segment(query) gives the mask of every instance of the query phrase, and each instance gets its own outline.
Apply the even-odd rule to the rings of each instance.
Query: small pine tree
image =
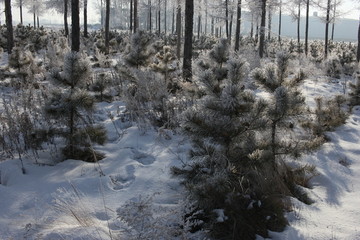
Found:
[[[247,65],[244,61],[238,58],[233,58],[227,61],[227,78],[220,82],[212,73],[211,69],[204,72],[199,78],[199,84],[204,95],[194,106],[185,113],[184,130],[191,138],[194,144],[189,164],[182,169],[173,168],[174,173],[179,174],[185,177],[184,183],[189,193],[190,198],[198,208],[192,217],[204,222],[203,227],[209,230],[214,237],[220,237],[226,239],[254,239],[256,234],[267,236],[267,229],[280,230],[285,227],[286,221],[283,215],[283,209],[281,197],[275,198],[282,193],[280,184],[275,181],[273,170],[267,162],[266,151],[262,151],[263,140],[260,135],[265,129],[267,121],[265,117],[266,105],[264,101],[256,99],[252,92],[243,88]]]
[[[50,77],[54,82],[62,85],[65,89],[58,89],[53,91],[45,107],[45,112],[55,119],[61,119],[67,127],[66,132],[62,132],[67,141],[66,145],[63,151],[65,158],[70,158],[91,161],[99,160],[100,155],[92,151],[91,146],[92,142],[103,144],[105,140],[105,131],[101,126],[97,127],[92,126],[91,123],[85,122],[84,112],[90,113],[94,111],[95,107],[95,100],[85,89],[86,81],[91,77],[91,70],[89,62],[81,57],[80,53],[70,52],[65,57],[64,62],[64,66],[62,71],[56,68],[52,70]],[[83,124],[80,124],[82,119]]]
[[[176,70],[176,65],[174,65],[174,61],[176,57],[172,51],[170,46],[164,46],[162,50],[155,55],[155,63],[151,64],[151,66],[154,70],[154,71],[162,73],[164,76],[165,85],[168,86],[169,77],[169,73],[170,73]]]
[[[139,66],[144,66],[148,64],[148,60],[152,53],[149,49],[149,46],[151,42],[151,36],[145,32],[143,31],[138,31],[132,35],[131,40],[130,48],[125,58],[126,63],[137,68],[139,68]]]

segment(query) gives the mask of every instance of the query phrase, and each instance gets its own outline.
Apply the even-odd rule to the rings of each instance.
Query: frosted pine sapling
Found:
[[[176,69],[173,64],[176,57],[172,51],[170,46],[164,46],[162,50],[155,55],[155,63],[151,64],[151,66],[154,70],[154,71],[162,73],[164,76],[165,85],[168,86],[169,74],[171,72],[175,71]]]
[[[55,82],[62,85],[65,89],[60,89],[54,90],[45,107],[45,111],[54,118],[63,120],[67,127],[67,131],[64,135],[67,141],[67,144],[63,151],[65,157],[90,161],[96,161],[101,155],[95,153],[91,151],[91,142],[103,144],[105,140],[105,131],[101,126],[97,127],[93,127],[90,123],[85,122],[85,112],[90,113],[95,110],[95,100],[85,89],[86,82],[92,74],[89,62],[78,53],[74,52],[69,52],[65,57],[63,70],[57,69],[53,69],[49,77]],[[81,121],[88,127],[79,128],[79,126]]]
[[[137,68],[139,68],[139,66],[143,66],[147,65],[149,57],[150,57],[152,53],[149,49],[149,46],[151,42],[151,36],[146,33],[146,32],[142,31],[138,31],[132,35],[128,53],[125,55],[125,59],[126,63]]]

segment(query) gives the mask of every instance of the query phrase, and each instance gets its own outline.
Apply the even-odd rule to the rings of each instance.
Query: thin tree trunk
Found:
[[[333,41],[334,37],[335,26],[336,10],[336,0],[334,2],[333,15],[332,24],[332,28],[331,41]]]
[[[138,24],[139,26],[138,21],[138,0],[133,0],[134,2],[134,22],[133,20],[134,24],[134,33],[137,32],[138,28]]]
[[[40,28],[39,20],[39,16],[37,14],[37,28]]]
[[[252,12],[251,17],[252,15],[251,22],[251,27],[250,34],[250,38],[253,39],[254,25],[254,17]]]
[[[240,42],[240,37],[241,21],[241,14],[242,6],[241,8],[242,2],[241,0],[238,0],[237,7],[237,14],[236,25],[235,42],[235,51],[237,51],[239,50]]]
[[[33,24],[35,30],[36,28],[36,17],[35,8],[35,4],[33,7]]]
[[[79,0],[71,0],[71,9],[72,33],[71,31],[72,38],[71,36],[72,40],[71,50],[74,52],[79,52],[80,48],[80,29],[79,10]]]
[[[133,0],[131,0],[130,3],[130,32],[134,31],[133,30]]]
[[[229,27],[229,36],[228,40],[230,46],[231,45],[232,33],[233,19],[233,11],[232,11],[230,16]]]
[[[358,37],[357,52],[357,60],[359,63],[360,59],[360,18],[359,16],[359,20],[358,33]]]
[[[13,28],[12,21],[12,15],[11,4],[11,0],[5,0],[5,15],[6,19],[7,35],[7,50],[8,54],[11,54],[14,44]]]
[[[272,16],[272,10],[270,6],[269,5],[268,20],[268,40],[272,39],[271,38],[271,32]]]
[[[205,21],[204,32],[205,36],[207,34],[208,20],[208,14],[207,1],[205,1],[206,3],[204,4],[206,4],[205,8],[206,6],[205,13]]]
[[[106,0],[106,6],[105,23],[105,54],[109,54],[109,32],[110,16],[110,0]]]
[[[20,22],[22,26],[23,24],[23,20],[22,7],[22,0],[20,0],[20,4],[19,8],[20,12]]]
[[[158,3],[158,34],[160,37],[161,29],[161,13],[160,9],[161,5],[161,1],[159,0]]]
[[[278,41],[281,45],[281,35],[282,19],[282,0],[280,0],[279,13],[279,21],[278,36]]]
[[[168,1],[164,0],[164,30],[166,36],[167,28],[167,2]]]
[[[297,23],[297,36],[298,50],[299,55],[301,50],[300,41],[300,28],[301,12],[301,3],[299,0],[298,7]]]
[[[86,37],[87,39],[88,35],[87,20],[87,0],[84,0],[84,17],[83,15],[84,19],[84,37]]]
[[[64,22],[65,36],[68,37],[69,33],[68,23],[67,19],[68,13],[68,0],[64,0]]]
[[[226,36],[229,41],[229,18],[228,20],[229,15],[228,4],[228,0],[225,0],[225,13],[226,29]]]
[[[152,29],[152,5],[151,0],[148,1],[149,7],[149,30],[151,33]]]
[[[212,17],[211,20],[211,35],[214,36],[214,27],[215,29],[214,22],[214,17]]]
[[[172,18],[172,32],[170,33],[174,34],[175,28],[175,7],[173,7]]]
[[[178,0],[177,12],[176,19],[176,27],[177,43],[177,49],[176,54],[177,52],[177,58],[180,59],[181,43],[181,7],[180,0]]]
[[[308,43],[309,27],[309,12],[310,0],[307,0],[306,3],[306,18],[305,35],[305,53],[307,57],[308,51]]]
[[[262,9],[261,17],[260,34],[259,50],[259,54],[260,58],[263,58],[264,54],[265,42],[265,33],[266,15],[266,0],[262,0],[262,5],[261,9]]]
[[[330,14],[331,0],[328,0],[327,5],[326,17],[325,34],[325,41],[324,54],[324,58],[326,59],[328,55],[328,42],[329,26]]]
[[[198,18],[197,34],[197,36],[198,40],[200,38],[201,24],[201,15],[199,15]]]
[[[186,0],[185,5],[185,32],[184,49],[183,70],[183,76],[186,81],[191,81],[192,79],[192,47],[193,27],[194,6],[194,0]]]

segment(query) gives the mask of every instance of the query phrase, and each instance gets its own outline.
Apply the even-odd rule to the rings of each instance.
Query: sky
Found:
[[[349,18],[358,20],[360,13],[360,1],[354,0],[343,0],[343,4],[340,8],[340,12],[342,13],[341,18]],[[57,12],[49,11],[40,17],[40,24],[45,22],[55,24],[63,24],[63,19],[62,15],[55,13]],[[97,1],[93,1],[89,0],[89,6],[88,23],[92,24],[93,23],[99,23],[99,15],[96,9],[98,9],[97,5]],[[33,24],[33,16],[26,11],[28,10],[24,10],[23,15],[25,24]],[[14,24],[18,24],[20,21],[19,13],[19,9],[13,6],[13,20]],[[0,6],[0,20],[2,25],[5,21],[5,18],[3,10],[4,8],[2,3]],[[311,9],[311,12],[317,11],[317,9]],[[82,13],[80,13],[80,18],[82,22]]]

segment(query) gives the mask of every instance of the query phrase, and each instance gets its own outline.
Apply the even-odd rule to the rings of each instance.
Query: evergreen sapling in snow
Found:
[[[93,126],[90,122],[86,120],[85,115],[89,114],[95,110],[95,98],[89,94],[85,88],[86,82],[92,74],[89,62],[78,53],[74,52],[69,52],[65,57],[64,62],[64,66],[62,71],[56,68],[52,70],[50,77],[54,82],[62,85],[63,87],[53,91],[45,107],[45,112],[58,121],[60,118],[67,128],[64,130],[58,129],[66,139],[66,145],[63,152],[65,158],[69,158],[83,160],[92,162],[101,159],[102,155],[92,150],[91,143],[105,144],[106,136],[105,129],[101,126]]]

